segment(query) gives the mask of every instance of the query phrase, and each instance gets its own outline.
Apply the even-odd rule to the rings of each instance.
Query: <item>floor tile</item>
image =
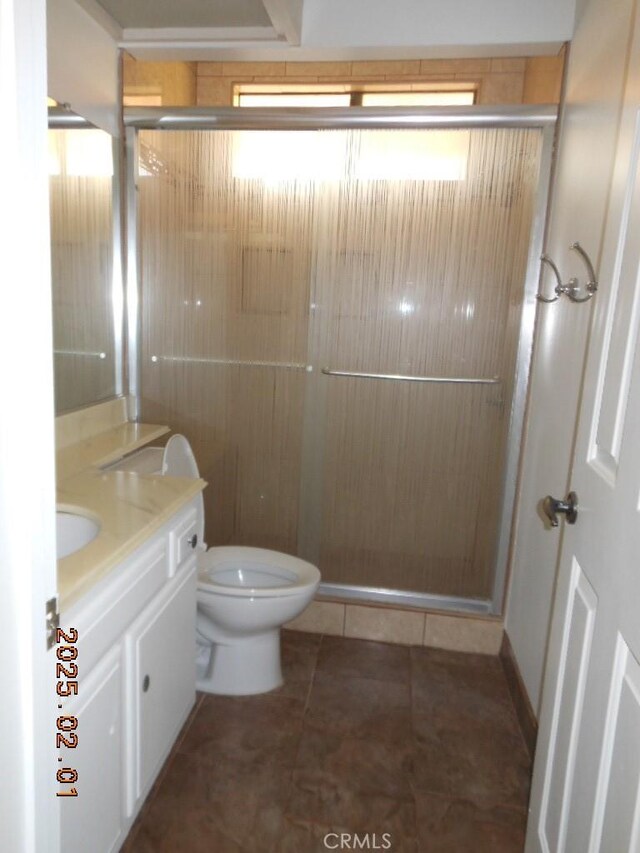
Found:
[[[326,853],[330,850],[388,850],[392,853],[420,853],[417,838],[398,837],[380,832],[358,832],[343,826],[318,824],[286,815],[282,827],[281,836],[276,845],[274,853]]]
[[[475,718],[497,721],[514,731],[519,731],[517,719],[502,666],[499,659],[487,656],[437,650],[411,648],[412,672],[412,704],[414,712],[420,714],[467,714]]]
[[[380,849],[389,832],[392,853],[522,853],[531,767],[498,658],[285,631],[281,639],[285,686],[265,695],[249,697],[201,696],[122,850],[128,853],[326,853],[325,835],[342,832],[351,849]]]
[[[462,685],[480,688],[484,686],[487,693],[496,692],[508,695],[508,689],[502,666],[499,658],[487,655],[444,650],[433,648],[414,647],[410,649],[413,682],[429,679],[444,680],[448,679],[455,680]]]
[[[410,685],[364,678],[348,678],[334,677],[316,672],[305,716],[305,727],[331,732],[336,735],[378,740],[396,743],[406,743],[411,734]]]
[[[468,716],[469,715],[414,715],[413,724],[416,744],[414,757],[413,780],[417,791],[471,799],[475,801],[525,808],[527,803],[530,777],[530,760],[520,734],[502,726]]]
[[[335,844],[333,833],[349,832],[346,827],[317,824],[301,818],[293,818],[289,815],[285,815],[282,825],[281,833],[273,853],[326,853],[330,849],[325,842],[326,838],[329,845]]]
[[[281,644],[282,672],[283,670],[284,685],[273,693],[276,695],[288,696],[299,699],[304,702],[307,700],[316,665],[321,640],[322,636],[293,631],[282,631]]]
[[[251,851],[257,853],[272,850],[280,836],[284,809],[289,799],[291,774],[268,764],[248,767],[229,760],[217,760],[193,754],[176,754],[134,837],[132,850],[185,851]]]
[[[219,831],[213,819],[206,809],[198,810],[187,808],[177,820],[173,814],[164,814],[160,823],[154,823],[150,820],[145,820],[135,834],[129,838],[120,853],[174,853],[178,850],[188,853],[211,853],[218,850],[227,853],[248,853],[247,849],[232,840]],[[183,821],[188,821],[188,826],[183,826]]]
[[[322,825],[344,827],[361,833],[390,832],[398,839],[416,837],[415,805],[410,782],[411,758],[410,749],[377,741],[368,741],[321,732],[304,730],[293,776],[293,787],[287,813],[298,820],[309,821]]]
[[[281,643],[282,647],[295,647],[303,649],[311,653],[317,654],[322,641],[322,635],[294,630],[281,629]]]
[[[257,765],[266,760],[285,766],[291,766],[295,757],[302,728],[303,702],[290,697],[265,694],[251,697],[222,697],[209,695],[204,698],[189,728],[178,748],[179,753],[192,753]]]
[[[383,643],[324,636],[320,648],[317,666],[318,672],[345,677],[364,677],[384,681],[408,683],[410,676],[410,647]]]
[[[521,853],[524,849],[526,812],[497,807],[482,807],[465,800],[444,798],[431,795],[417,795],[418,835],[422,850],[432,853]]]

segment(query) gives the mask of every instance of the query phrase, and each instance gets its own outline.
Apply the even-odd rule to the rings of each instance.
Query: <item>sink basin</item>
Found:
[[[57,559],[61,559],[70,555],[83,548],[95,539],[101,529],[98,521],[72,508],[58,508],[56,513]]]

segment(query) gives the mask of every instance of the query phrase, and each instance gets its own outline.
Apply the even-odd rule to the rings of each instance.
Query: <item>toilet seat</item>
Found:
[[[256,598],[277,596],[282,597],[297,595],[303,589],[318,582],[318,573],[316,567],[309,563],[293,556],[265,549],[239,546],[213,547],[198,556],[198,590],[227,596]]]

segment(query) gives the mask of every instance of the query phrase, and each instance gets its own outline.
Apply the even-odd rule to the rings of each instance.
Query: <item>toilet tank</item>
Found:
[[[101,470],[108,471],[120,471],[151,475],[158,475],[162,474],[164,453],[164,447],[146,447],[134,452],[112,464],[106,466]]]

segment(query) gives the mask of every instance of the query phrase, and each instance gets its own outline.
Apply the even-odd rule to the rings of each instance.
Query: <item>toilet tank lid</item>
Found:
[[[199,472],[196,460],[190,445],[186,437],[180,434],[175,434],[168,441],[164,450],[162,469],[162,475],[192,478],[199,478]],[[200,549],[207,550],[204,538],[204,505],[201,491],[197,497],[197,527],[196,531]]]

